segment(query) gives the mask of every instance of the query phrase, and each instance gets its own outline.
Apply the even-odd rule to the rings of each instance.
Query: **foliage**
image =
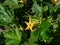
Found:
[[[60,0],[55,0],[57,1],[53,0],[48,0],[50,1],[46,0],[0,0],[0,42],[3,42],[1,43],[0,44],[3,45],[46,45],[44,44],[48,45],[46,44],[51,45],[58,45],[54,43],[54,40],[56,36],[57,33],[57,35],[60,34],[59,32],[60,28],[59,29],[60,25]],[[26,31],[25,29],[28,27],[28,28]],[[1,40],[2,39],[4,40]]]

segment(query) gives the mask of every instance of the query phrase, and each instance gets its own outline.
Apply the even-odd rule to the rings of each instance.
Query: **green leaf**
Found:
[[[57,0],[57,2],[55,6],[55,8],[58,8],[56,9],[60,8],[60,0]]]
[[[4,8],[0,3],[0,24],[3,25],[10,23],[11,23],[11,22],[13,19],[13,14],[12,14],[10,9],[6,7]]]
[[[21,40],[21,36],[22,36],[20,31],[16,28],[15,30],[12,30],[8,32],[4,31],[3,33],[5,38],[6,45],[18,45],[19,44]]]
[[[17,39],[16,41],[12,39],[11,41],[11,39],[7,39],[6,41],[6,45],[19,45],[19,41]]]
[[[58,14],[58,20],[60,23],[60,14]]]
[[[40,27],[41,32],[40,35],[42,39],[42,40],[46,40],[50,38],[51,34],[51,30],[50,32],[49,28],[51,24],[47,21],[49,20],[46,20],[42,22],[41,25],[41,29]]]
[[[17,0],[7,0],[2,4],[7,5],[11,8],[14,9],[18,8],[23,7],[23,4],[18,4],[19,1]]]
[[[58,27],[58,24],[54,24],[53,27],[55,29],[59,28]]]
[[[48,5],[44,6],[43,10],[44,8],[44,11],[46,11],[48,10],[48,6],[46,6]]]
[[[33,35],[33,32],[32,32],[30,37],[28,41],[29,45],[38,45],[35,43],[38,39],[38,37]]]
[[[51,24],[47,21],[49,20],[47,19],[41,23],[42,28],[49,28]]]
[[[50,32],[48,29],[43,29],[45,30],[41,31],[41,34],[40,34],[42,38],[42,40],[46,40],[50,38],[50,34],[49,36]]]
[[[40,27],[40,23],[35,24],[36,26],[36,28],[34,32],[33,30],[33,35],[37,37],[39,37],[40,31],[41,33]]]
[[[39,37],[39,30],[35,30],[33,33],[33,35]]]
[[[38,12],[36,13],[41,12],[41,7],[36,3],[38,2],[34,2],[33,6],[32,7],[33,12]]]
[[[56,10],[56,9],[53,5],[49,5],[49,9],[51,13],[52,12]]]

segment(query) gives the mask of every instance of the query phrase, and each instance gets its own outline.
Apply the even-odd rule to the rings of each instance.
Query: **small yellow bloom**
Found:
[[[23,4],[24,2],[24,0],[20,0],[19,2]]]
[[[34,23],[32,21],[30,15],[29,17],[29,22],[25,22],[27,26],[25,30],[31,30],[31,32],[34,25]]]
[[[54,6],[56,4],[57,0],[51,0],[51,2]]]
[[[44,21],[45,19],[46,18],[41,19]]]

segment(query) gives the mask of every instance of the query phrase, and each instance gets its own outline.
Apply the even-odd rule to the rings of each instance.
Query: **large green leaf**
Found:
[[[51,24],[47,21],[49,20],[46,20],[42,22],[41,25],[41,29],[40,27],[41,32],[40,35],[42,39],[42,40],[46,40],[50,38],[51,34],[51,30],[50,32],[49,28]]]
[[[19,0],[7,0],[2,4],[7,5],[11,8],[13,9],[21,7],[23,7],[23,4],[18,4],[19,2]]]
[[[41,24],[42,28],[49,28],[51,24],[47,21],[49,20],[47,18],[44,22],[43,20]]]
[[[33,6],[32,7],[33,12],[38,12],[36,13],[41,12],[41,7],[36,3],[38,2],[34,2]]]
[[[55,6],[55,8],[60,8],[60,0],[57,0],[57,2]]]
[[[35,43],[38,39],[38,37],[33,35],[33,33],[32,31],[29,41],[28,39],[29,45],[38,45]]]
[[[12,30],[8,32],[4,31],[3,33],[5,38],[5,41],[6,45],[19,45],[19,44],[21,40],[21,35],[22,37],[20,30],[17,29],[17,28],[14,30]]]
[[[13,14],[12,14],[10,9],[6,7],[4,8],[0,3],[0,24],[4,25],[10,23],[11,23],[11,22],[13,19]]]
[[[49,9],[51,13],[52,12],[56,10],[56,9],[53,5],[49,5]]]
[[[50,31],[47,29],[43,29],[45,30],[41,31],[41,34],[40,34],[42,38],[42,40],[46,40],[50,38]]]
[[[36,25],[36,29],[33,29],[36,31],[33,31],[33,35],[37,37],[39,37],[40,31],[41,33],[40,27],[40,23],[36,23],[38,24],[34,24]]]

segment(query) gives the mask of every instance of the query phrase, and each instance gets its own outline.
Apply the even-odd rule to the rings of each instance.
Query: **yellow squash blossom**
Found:
[[[44,21],[45,19],[46,18],[41,19]]]
[[[57,0],[51,0],[51,2],[54,6],[56,4]]]
[[[19,2],[23,4],[24,2],[24,0],[20,0]]]
[[[25,30],[31,30],[31,32],[34,25],[34,23],[32,21],[30,15],[29,17],[29,22],[25,22],[27,26]]]

